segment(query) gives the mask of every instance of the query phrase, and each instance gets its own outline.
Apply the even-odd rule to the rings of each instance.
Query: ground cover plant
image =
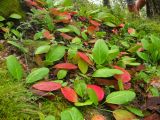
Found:
[[[151,33],[147,35],[148,29],[138,29],[134,27],[134,23],[128,21],[116,15],[106,8],[95,6],[94,5],[90,8],[83,7],[78,5],[71,0],[54,1],[52,0],[38,0],[34,1],[30,0],[26,3],[31,10],[27,13],[25,20],[16,25],[17,19],[23,18],[18,14],[14,13],[7,19],[0,15],[0,26],[2,41],[3,44],[0,49],[3,50],[0,54],[2,61],[6,61],[6,67],[9,71],[4,74],[11,76],[6,84],[5,78],[2,74],[2,88],[7,84],[15,84],[16,90],[13,88],[2,89],[2,96],[0,100],[3,103],[8,102],[8,106],[12,106],[9,99],[4,100],[3,95],[9,94],[8,97],[14,97],[14,102],[19,105],[13,105],[20,111],[13,114],[5,113],[5,107],[0,108],[2,119],[10,119],[14,116],[17,116],[12,119],[19,119],[62,120],[108,120],[112,119],[121,120],[133,120],[135,119],[154,120],[159,118],[159,88],[159,61],[160,57],[159,52],[159,43],[160,39],[159,34]],[[17,93],[7,93],[7,89]],[[23,96],[22,101],[18,96]],[[97,9],[92,9],[94,7]],[[12,108],[10,112],[12,113]]]

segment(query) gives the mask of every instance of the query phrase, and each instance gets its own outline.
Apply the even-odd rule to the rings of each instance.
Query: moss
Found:
[[[0,15],[6,17],[7,17],[13,13],[15,13],[19,14],[23,17],[24,17],[24,13],[22,9],[21,8],[19,0],[0,0]]]

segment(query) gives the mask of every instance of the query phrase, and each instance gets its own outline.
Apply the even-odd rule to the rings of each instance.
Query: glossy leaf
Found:
[[[114,68],[123,72],[122,74],[114,75],[114,77],[118,80],[122,80],[123,83],[129,82],[131,80],[131,76],[128,71],[118,66],[114,66]]]
[[[131,113],[125,110],[120,109],[116,109],[118,110],[113,111],[113,116],[114,116],[116,120],[132,120],[136,119],[136,116],[135,116]]]
[[[44,68],[39,68],[33,71],[28,75],[26,79],[26,83],[32,83],[40,80],[47,76],[48,76],[49,70],[48,68],[42,67]]]
[[[96,85],[92,85],[91,84],[87,85],[87,88],[90,88],[94,90],[98,98],[98,102],[99,101],[103,100],[104,96],[104,92],[102,88]]]
[[[81,59],[79,59],[78,62],[78,66],[80,70],[83,74],[86,74],[88,70],[88,64]]]
[[[78,97],[76,93],[72,88],[68,87],[64,87],[60,89],[62,90],[61,91],[64,96],[68,101],[73,102],[78,102]]]
[[[35,52],[35,54],[40,54],[47,53],[49,51],[50,47],[50,45],[44,45],[39,47],[38,47]]]
[[[82,80],[75,80],[74,83],[74,89],[76,92],[80,97],[85,97],[83,96],[87,93],[86,92],[87,87],[84,81]]]
[[[52,45],[49,51],[46,55],[46,61],[51,62],[51,63],[59,60],[64,56],[66,47],[57,45],[54,45],[53,47]]]
[[[95,44],[92,52],[94,60],[96,63],[97,64],[102,64],[106,61],[108,53],[108,47],[105,42],[104,40],[100,39],[98,40],[97,40]]]
[[[77,66],[73,64],[69,63],[60,63],[56,65],[55,64],[54,68],[59,69],[72,70],[78,69],[77,68]]]
[[[38,90],[44,91],[48,91],[48,92],[57,90],[61,88],[61,84],[59,83],[54,82],[50,81],[42,81],[44,82],[40,82],[33,85],[32,87]]]
[[[89,88],[88,87],[87,92],[89,97],[92,102],[96,105],[98,105],[98,97],[96,93],[93,89]]]
[[[57,74],[57,77],[59,80],[65,78],[67,74],[68,71],[66,70],[59,70]]]
[[[122,74],[123,72],[119,70],[115,69],[105,68],[101,68],[97,70],[93,73],[93,75],[91,76],[96,77],[105,77],[103,78],[107,77],[110,77],[116,74]]]
[[[83,116],[79,110],[77,108],[73,107],[68,109],[67,109],[61,112],[61,120],[84,120]]]
[[[79,52],[77,53],[79,57],[89,64],[92,65],[93,65],[92,61],[90,59],[86,54],[82,52]]]
[[[6,58],[7,59],[6,64],[7,62],[7,67],[10,73],[14,79],[21,80],[23,76],[24,72],[23,73],[23,69],[21,65],[15,56],[11,55]]]
[[[136,95],[135,92],[126,90],[122,91],[118,91],[110,93],[107,97],[106,100],[107,103],[116,104],[123,104],[127,103],[131,101],[135,98]]]

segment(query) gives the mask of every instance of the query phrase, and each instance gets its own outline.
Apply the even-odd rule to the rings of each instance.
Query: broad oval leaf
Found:
[[[92,61],[90,59],[86,54],[82,52],[79,52],[77,53],[79,57],[89,64],[92,65],[93,65]]]
[[[91,84],[87,85],[87,88],[90,88],[94,90],[98,98],[98,102],[99,101],[103,100],[104,96],[104,92],[102,88],[96,85],[92,85]]]
[[[98,27],[101,25],[100,23],[94,20],[89,20],[90,23],[95,26]]]
[[[96,93],[93,89],[89,88],[88,87],[87,92],[89,97],[92,102],[96,105],[98,105],[98,97]]]
[[[132,120],[136,119],[136,116],[135,116],[131,113],[125,110],[120,109],[116,109],[118,110],[113,111],[113,116],[114,116],[116,120]]]
[[[56,82],[48,81],[42,81],[44,82],[40,82],[33,85],[32,87],[35,89],[43,91],[48,91],[48,92],[57,90],[61,88],[61,84]]]
[[[59,69],[73,70],[77,69],[77,66],[73,64],[69,63],[60,63],[56,65],[55,64],[54,68]]]
[[[86,93],[87,86],[83,80],[75,80],[74,83],[74,89],[76,92],[80,97],[84,97],[84,96]]]
[[[94,72],[92,76],[95,77],[105,77],[103,78],[107,77],[110,77],[116,74],[122,74],[123,72],[119,70],[115,69],[106,68],[102,68],[100,69],[99,69]]]
[[[0,21],[4,21],[6,19],[2,16],[0,16]]]
[[[136,95],[135,92],[126,90],[122,91],[119,91],[113,92],[107,96],[106,101],[107,103],[116,104],[123,104],[127,103],[131,101],[135,98]]]
[[[114,68],[123,72],[122,74],[114,75],[114,77],[118,80],[122,80],[123,83],[129,82],[131,79],[131,74],[130,76],[129,72],[122,68],[118,66],[114,66]]]
[[[43,120],[56,120],[54,116],[50,115],[49,115]]]
[[[134,107],[128,106],[125,107],[131,112],[138,116],[143,117],[144,117],[144,115],[142,111],[142,110],[139,109]]]
[[[84,119],[81,113],[77,108],[73,107],[68,109],[67,109],[61,112],[61,120],[84,120]]]
[[[86,74],[88,70],[88,64],[84,61],[81,59],[79,59],[78,62],[78,66],[80,70],[83,74]]]
[[[21,15],[14,13],[9,16],[11,18],[17,19],[21,19],[23,17]]]
[[[50,45],[44,45],[39,47],[38,47],[35,52],[35,54],[40,54],[47,53],[49,51],[50,47]]]
[[[24,72],[23,74],[23,69],[21,65],[15,56],[11,55],[7,57],[7,62],[6,60],[7,66],[7,67],[10,73],[13,77],[14,78],[18,80],[21,80],[23,76]]]
[[[55,45],[51,47],[49,51],[46,55],[46,61],[50,62],[54,62],[59,60],[64,56],[66,47],[58,45]]]
[[[64,87],[60,89],[62,90],[61,91],[64,96],[68,101],[73,102],[78,102],[78,97],[76,93],[72,88],[68,87]]]
[[[49,69],[44,67],[42,68],[40,68],[35,70],[28,75],[26,79],[26,83],[32,83],[42,79],[48,75],[49,71]]]
[[[67,74],[68,71],[66,70],[59,70],[57,74],[57,77],[59,80],[65,78]]]
[[[100,39],[98,40],[97,40],[95,44],[92,52],[94,61],[97,63],[95,64],[102,64],[106,61],[108,53],[108,47],[105,42],[104,40]]]
[[[92,120],[106,120],[106,119],[103,115],[99,114],[94,115],[91,119]]]

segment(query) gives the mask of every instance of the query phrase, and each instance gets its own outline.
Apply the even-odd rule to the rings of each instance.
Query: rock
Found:
[[[20,0],[0,0],[0,7],[1,5],[0,10],[0,16],[6,17],[5,18],[10,16],[12,13],[16,13],[22,16],[23,18],[25,16],[23,10],[21,8]]]

